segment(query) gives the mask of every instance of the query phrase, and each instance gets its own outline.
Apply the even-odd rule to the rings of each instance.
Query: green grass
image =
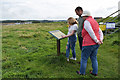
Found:
[[[55,22],[53,23],[41,23],[31,24],[19,25],[5,26],[1,26],[3,27],[2,34],[2,77],[5,78],[118,78],[118,50],[120,43],[120,41],[118,41],[118,34],[120,33],[116,33],[109,36],[105,36],[104,42],[105,43],[101,45],[98,51],[98,56],[97,54],[98,60],[98,65],[99,63],[98,70],[98,75],[99,76],[95,77],[89,74],[89,70],[92,69],[90,60],[89,58],[86,71],[86,75],[85,76],[81,76],[77,74],[76,75],[76,71],[80,69],[80,64],[76,63],[80,61],[81,56],[81,52],[79,48],[79,44],[77,40],[76,47],[76,49],[77,61],[73,61],[67,62],[66,59],[65,55],[63,55],[57,56],[56,39],[48,33],[48,31],[59,30],[60,30],[66,34],[68,30],[66,26],[67,26],[67,23],[61,22]],[[66,51],[67,38],[61,40],[61,52],[65,53]],[[72,53],[70,53],[70,57],[72,57]]]
[[[108,18],[106,18],[105,20],[101,21],[105,23],[107,21],[107,22],[111,22],[111,21],[117,23],[119,21],[119,19],[114,20],[115,18],[117,18],[117,17],[108,17]],[[99,23],[102,19],[99,19],[97,20]],[[113,19],[114,21],[112,21]],[[104,18],[103,18],[104,19]]]

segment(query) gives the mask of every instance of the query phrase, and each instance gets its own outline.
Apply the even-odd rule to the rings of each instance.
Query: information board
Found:
[[[59,30],[54,30],[56,31],[49,31],[49,33],[57,39],[59,40],[60,39],[64,39],[61,37],[66,35]]]
[[[99,26],[102,31],[105,31],[106,29],[106,25],[100,24]]]
[[[115,22],[106,22],[106,29],[114,29],[115,27]]]

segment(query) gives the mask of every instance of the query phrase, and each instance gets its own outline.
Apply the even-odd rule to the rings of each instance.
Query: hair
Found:
[[[69,24],[74,25],[74,24],[78,24],[77,20],[75,18],[71,17],[69,17],[68,20],[67,20]]]
[[[77,8],[76,6],[75,12],[76,10],[79,11],[79,10],[83,11],[82,7],[78,6]]]

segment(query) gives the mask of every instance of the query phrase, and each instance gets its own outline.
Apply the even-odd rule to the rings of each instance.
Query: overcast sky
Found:
[[[0,19],[5,19],[9,20],[14,19],[24,20],[22,19],[30,20],[28,19],[33,20],[43,20],[47,19],[50,20],[50,19],[52,20],[59,19],[57,20],[61,19],[65,19],[65,20],[69,17],[76,17],[74,18],[78,17],[75,13],[75,9],[77,6],[81,6],[83,9],[84,10],[89,10],[91,13],[93,17],[105,17],[118,10],[118,3],[120,0],[0,0]]]

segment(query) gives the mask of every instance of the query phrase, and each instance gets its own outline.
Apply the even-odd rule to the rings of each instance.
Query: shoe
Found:
[[[67,58],[67,61],[69,61],[69,58]]]
[[[76,73],[80,75],[84,75],[85,74],[81,74],[80,71],[76,71]]]
[[[75,60],[77,59],[72,57],[69,59]]]
[[[93,74],[92,71],[90,69],[90,74],[92,74],[92,75],[97,76],[97,74]]]
[[[77,62],[79,64],[82,62]]]

